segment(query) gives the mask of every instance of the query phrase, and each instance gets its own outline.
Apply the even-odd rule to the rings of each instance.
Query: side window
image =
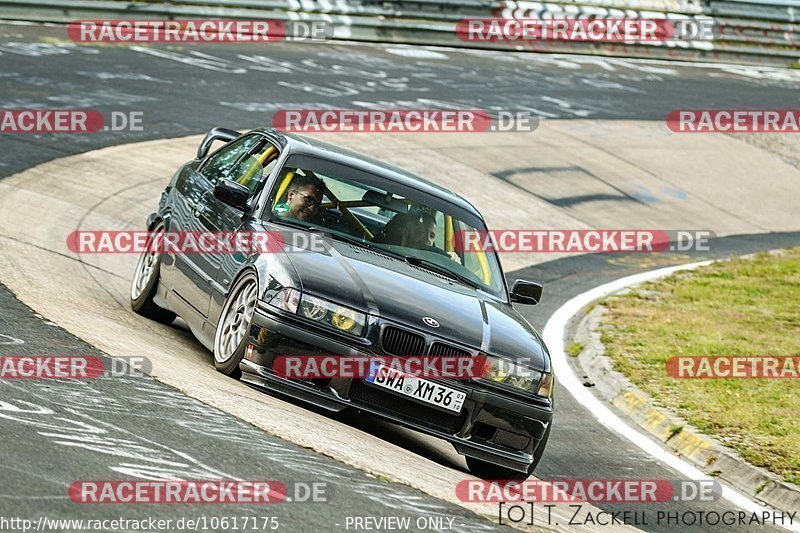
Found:
[[[211,182],[212,188],[222,178],[231,179],[231,176],[237,168],[237,164],[241,158],[250,152],[264,138],[258,135],[250,135],[238,140],[237,140],[226,146],[211,156],[204,165],[202,172],[205,177]]]

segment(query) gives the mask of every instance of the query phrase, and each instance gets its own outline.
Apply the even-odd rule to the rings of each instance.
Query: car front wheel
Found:
[[[214,344],[214,355],[215,367],[220,372],[235,378],[240,377],[241,373],[239,365],[245,354],[247,339],[255,311],[258,294],[258,283],[255,274],[248,273],[238,280],[226,299],[216,330]]]

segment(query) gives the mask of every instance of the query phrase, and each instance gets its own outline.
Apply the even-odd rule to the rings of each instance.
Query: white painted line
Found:
[[[23,345],[24,341],[8,335],[0,334],[0,345]]]
[[[568,363],[564,348],[564,331],[569,320],[586,306],[595,301],[630,286],[664,277],[680,270],[689,270],[712,263],[713,260],[669,267],[625,277],[597,287],[574,297],[559,308],[548,321],[543,332],[543,337],[551,355],[560,389],[566,389],[575,399],[592,413],[600,423],[627,439],[653,457],[692,480],[716,480],[689,463],[677,457],[653,440],[624,422],[604,404],[589,392],[577,378]],[[722,490],[721,496],[741,509],[752,513],[771,512],[773,511],[755,502],[743,494],[720,483]],[[800,522],[791,524],[776,524],[790,531],[800,532]]]
[[[447,55],[438,51],[436,51],[414,47],[395,46],[386,48],[385,51],[394,55],[422,59],[448,59]]]

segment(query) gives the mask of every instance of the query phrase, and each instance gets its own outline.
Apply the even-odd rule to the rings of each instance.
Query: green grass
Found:
[[[749,463],[769,469],[787,481],[800,484],[800,379],[679,379],[668,377],[664,365],[671,356],[717,356],[800,356],[800,249],[790,249],[779,255],[761,254],[754,258],[718,263],[641,286],[627,294],[611,297],[602,303],[609,309],[601,326],[602,340],[615,366],[661,405],[671,410],[705,433],[712,435],[740,453]]]
[[[565,351],[569,356],[576,357],[582,352],[584,348],[584,344],[579,342],[573,342],[565,348]]]
[[[684,425],[678,425],[670,428],[670,432],[669,436],[667,440],[668,440],[674,437],[678,434],[684,429]]]

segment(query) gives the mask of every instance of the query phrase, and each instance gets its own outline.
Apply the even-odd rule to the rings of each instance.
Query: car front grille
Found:
[[[387,326],[383,331],[381,341],[382,346],[385,353],[392,355],[404,357],[420,356],[424,354],[425,348],[425,341],[424,336],[391,326]]]
[[[446,357],[468,357],[472,355],[471,353],[456,347],[439,342],[433,342],[429,351],[429,355],[437,357],[441,356]]]
[[[377,409],[391,416],[432,429],[450,434],[455,434],[462,428],[467,416],[466,409],[460,414],[450,414],[391,394],[365,384],[359,380],[354,380],[350,386],[349,397],[353,402],[364,404]]]

